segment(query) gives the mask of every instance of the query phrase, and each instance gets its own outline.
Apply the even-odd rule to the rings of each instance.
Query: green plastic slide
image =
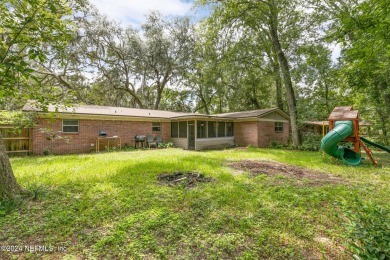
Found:
[[[353,134],[353,125],[352,121],[335,121],[335,127],[327,134],[324,137],[321,141],[321,149],[326,153],[338,159],[341,159],[344,163],[349,165],[356,166],[361,163],[361,159],[360,154],[348,148],[343,146],[339,146],[338,143],[343,140],[347,137]]]
[[[371,141],[363,137],[360,137],[361,140],[368,144],[383,150],[389,153],[390,153],[390,148],[384,146]]]

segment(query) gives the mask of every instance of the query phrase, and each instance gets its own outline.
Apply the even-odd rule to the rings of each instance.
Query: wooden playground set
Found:
[[[359,129],[359,119],[358,110],[354,110],[352,106],[341,106],[339,107],[335,107],[333,111],[328,118],[329,122],[329,132],[325,135],[321,141],[321,149],[326,153],[336,158],[340,159],[346,164],[355,166],[361,164],[361,148],[363,148],[367,155],[375,166],[379,163],[374,158],[371,151],[365,143],[377,147],[390,153],[390,149],[384,146],[371,141],[361,136]],[[353,143],[353,149],[346,146],[338,146],[339,142]]]

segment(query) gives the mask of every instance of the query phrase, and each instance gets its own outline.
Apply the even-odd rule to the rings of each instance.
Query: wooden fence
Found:
[[[31,153],[32,151],[32,133],[31,128],[29,128],[17,129],[16,131],[14,126],[6,125],[8,126],[1,126],[0,124],[0,131],[3,138],[4,144],[5,142],[5,148],[6,152],[10,154],[23,153]]]

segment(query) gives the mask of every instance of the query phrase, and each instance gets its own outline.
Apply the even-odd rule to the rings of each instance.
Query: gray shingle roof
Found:
[[[72,107],[69,107],[49,105],[48,108],[48,112],[56,112],[57,109],[59,113],[82,114],[96,115],[119,116],[139,117],[156,118],[168,118],[182,116],[190,116],[195,114],[193,113],[183,113],[167,111],[160,110],[142,109],[135,108],[115,107],[106,106],[86,105],[76,105]],[[25,111],[30,111],[43,112],[42,109],[37,108],[33,105],[31,103],[27,103],[22,110]]]
[[[218,118],[225,118],[229,119],[242,118],[248,118],[259,117],[268,113],[274,111],[280,110],[276,108],[237,112],[217,114],[211,115],[195,113],[187,113],[166,111],[162,110],[140,109],[136,108],[114,107],[107,106],[85,105],[76,105],[71,107],[48,105],[48,112],[56,112],[70,114],[100,115],[111,116],[119,116],[151,118],[160,118],[171,119],[176,118],[195,117]],[[22,111],[27,111],[44,112],[43,110],[34,106],[34,102],[29,102],[23,107]]]
[[[261,109],[248,111],[236,112],[226,113],[218,114],[213,115],[217,117],[236,118],[242,118],[255,117],[259,117],[270,112],[278,110],[277,108],[272,108],[268,109]]]

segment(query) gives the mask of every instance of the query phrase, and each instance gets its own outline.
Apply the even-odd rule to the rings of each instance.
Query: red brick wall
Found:
[[[160,134],[162,137],[164,142],[169,142],[171,138],[171,123],[169,122],[163,122],[165,123],[161,123],[161,127],[162,131]]]
[[[253,121],[254,122],[235,122],[234,125],[234,133],[235,143],[241,146],[246,146],[250,144],[251,145],[255,147],[259,146],[258,145],[258,126],[257,122]]]
[[[123,121],[105,120],[99,120],[79,119],[79,133],[62,133],[62,119],[52,120],[41,119],[36,127],[32,130],[33,154],[42,154],[45,149],[46,149],[55,154],[80,153],[85,153],[95,151],[96,137],[98,136],[99,130],[106,131],[107,136],[117,136],[121,138],[122,146],[127,144],[134,147],[134,135],[161,135],[164,141],[168,141],[170,138],[170,123],[161,123],[161,132],[157,133],[152,133],[152,122]],[[51,129],[51,133],[55,134],[55,138],[48,140],[49,134],[42,131],[42,128]]]
[[[288,143],[289,135],[289,123],[285,122],[283,124],[283,132],[279,133],[280,132],[275,132],[275,122],[264,121],[260,121],[259,123],[258,121],[258,147],[269,147],[271,141],[276,141],[283,144],[287,144]]]
[[[161,133],[152,133],[152,122],[123,121],[105,120],[99,120],[79,119],[79,133],[62,133],[62,119],[52,120],[41,119],[36,127],[32,130],[33,154],[41,154],[46,149],[55,154],[80,153],[94,152],[96,149],[95,145],[99,130],[106,131],[108,136],[117,136],[121,138],[122,146],[127,144],[134,147],[134,135],[161,135],[164,141],[170,141],[170,123],[161,123]],[[263,121],[257,122],[234,122],[234,133],[235,143],[244,146],[251,145],[255,147],[268,147],[271,141],[275,140],[281,143],[287,144],[289,137],[289,123],[284,123],[282,133],[275,133],[274,122]],[[55,138],[48,140],[49,134],[42,131],[42,128],[51,129],[51,133],[55,134]]]

